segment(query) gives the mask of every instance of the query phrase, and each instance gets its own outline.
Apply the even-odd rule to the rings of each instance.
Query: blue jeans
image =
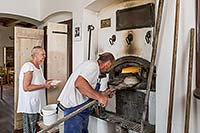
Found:
[[[64,133],[88,133],[88,128],[87,130],[88,125],[90,112],[90,108],[88,108],[64,122]],[[73,107],[69,108],[65,108],[64,112],[64,116],[68,115],[69,114],[74,111],[75,111],[80,108],[86,104],[90,102],[90,100],[87,101],[80,105]]]

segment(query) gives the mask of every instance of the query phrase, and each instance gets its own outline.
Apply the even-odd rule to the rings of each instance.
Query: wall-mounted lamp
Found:
[[[129,46],[133,40],[133,36],[132,32],[129,32],[127,38],[126,36],[126,41]]]
[[[110,37],[109,40],[110,44],[113,45],[116,40],[116,35],[112,35],[111,39]]]

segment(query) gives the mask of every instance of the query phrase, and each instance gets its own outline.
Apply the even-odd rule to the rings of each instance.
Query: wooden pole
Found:
[[[75,111],[60,119],[56,122],[52,124],[51,125],[46,127],[37,133],[42,133],[47,131],[55,127],[56,126],[57,126],[61,123],[69,119],[77,114],[90,107],[96,103],[96,100],[94,100],[92,101],[80,108]]]
[[[196,88],[193,92],[194,97],[198,99],[200,99],[200,0],[196,0]]]
[[[152,57],[151,58],[149,74],[148,73],[147,87],[145,99],[144,104],[144,110],[142,115],[141,126],[140,133],[143,133],[144,131],[144,123],[146,119],[146,116],[148,108],[149,99],[151,87],[153,74],[154,73],[154,69],[156,56],[158,44],[158,40],[160,29],[161,22],[162,18],[162,14],[163,10],[164,0],[159,0],[158,10],[156,23],[155,28],[153,43]]]
[[[190,44],[189,59],[188,74],[188,81],[187,90],[186,105],[185,120],[185,128],[184,133],[189,133],[189,127],[190,117],[190,113],[191,97],[191,93],[192,79],[193,63],[193,57],[194,41],[194,28],[190,29]]]
[[[172,120],[173,110],[174,93],[175,78],[176,72],[175,73],[176,69],[176,60],[177,52],[178,38],[179,22],[179,16],[180,4],[180,0],[176,0],[176,7],[175,22],[174,40],[173,55],[172,60],[172,64],[171,79],[170,88],[169,103],[168,118],[167,133],[171,133]]]

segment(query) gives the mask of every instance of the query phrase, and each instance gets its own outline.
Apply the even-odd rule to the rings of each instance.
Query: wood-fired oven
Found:
[[[137,132],[139,132],[140,128],[140,123],[142,118],[142,114],[144,110],[145,93],[146,91],[147,81],[150,63],[150,62],[140,57],[134,56],[124,56],[116,60],[116,63],[109,73],[109,77],[108,86],[116,90],[115,97],[116,103],[115,108],[116,106],[116,112],[109,112],[99,107],[98,106],[97,113],[98,117],[99,117],[107,121],[112,122],[118,125],[123,128],[123,132],[125,132],[129,130],[133,130]],[[155,126],[149,123],[148,120],[149,119],[145,120],[147,121],[145,128],[145,132],[151,133],[155,132]],[[156,91],[155,87],[156,75],[156,69],[154,69],[154,73],[151,91],[154,92]],[[149,114],[148,113],[146,118],[149,118],[148,115],[151,115]]]
[[[115,129],[117,133],[127,133],[130,129],[136,132],[140,132],[140,123],[142,118],[142,114],[144,110],[144,104],[146,93],[147,81],[150,64],[152,48],[153,36],[155,21],[155,3],[152,1],[143,2],[125,1],[117,5],[108,7],[100,13],[98,17],[102,20],[109,18],[110,22],[110,26],[100,28],[98,34],[98,53],[106,51],[113,53],[116,58],[116,63],[107,76],[106,80],[102,79],[103,83],[101,82],[104,87],[101,88],[106,88],[106,86],[113,88],[116,92],[112,99],[110,100],[108,105],[106,109],[96,106],[96,116],[102,119],[115,124],[116,128]],[[145,126],[145,132],[148,133],[155,132],[155,103],[156,81],[156,69],[155,67],[151,88],[150,97]]]

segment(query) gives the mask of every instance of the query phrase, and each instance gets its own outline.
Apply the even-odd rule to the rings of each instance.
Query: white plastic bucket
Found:
[[[55,104],[51,104],[44,106],[42,109],[41,114],[43,117],[43,123],[46,125],[50,125],[57,121],[57,115],[56,111],[57,113],[56,107],[57,109],[57,105]]]

